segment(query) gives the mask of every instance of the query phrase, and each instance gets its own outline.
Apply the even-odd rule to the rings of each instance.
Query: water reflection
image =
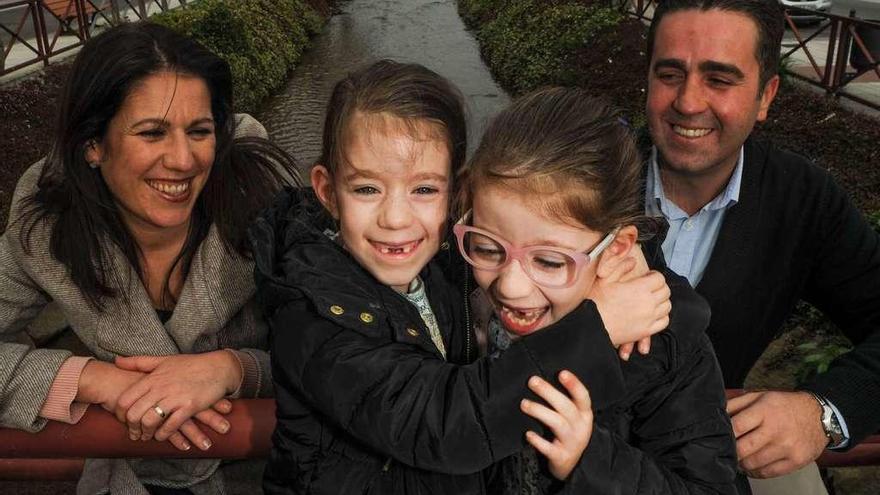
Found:
[[[509,102],[508,96],[494,81],[480,58],[478,46],[459,18],[454,0],[350,0],[339,2],[340,13],[331,18],[324,30],[315,40],[284,88],[268,101],[259,116],[274,140],[291,153],[304,165],[310,165],[319,155],[324,108],[333,83],[351,70],[381,58],[391,58],[399,61],[420,63],[447,77],[460,88],[466,98],[469,109],[470,141],[469,146],[472,151],[489,117]]]

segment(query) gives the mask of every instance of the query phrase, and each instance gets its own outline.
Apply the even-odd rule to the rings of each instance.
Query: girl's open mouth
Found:
[[[543,316],[549,311],[549,307],[525,309],[517,309],[501,306],[497,312],[504,327],[509,331],[519,336],[527,335],[537,330],[542,327]]]
[[[394,259],[407,259],[420,245],[423,239],[420,239],[415,241],[404,243],[389,244],[376,241],[369,241],[374,248],[382,257]]]

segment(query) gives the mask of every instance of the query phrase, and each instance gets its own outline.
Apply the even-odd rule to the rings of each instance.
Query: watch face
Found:
[[[843,443],[845,439],[838,419],[832,408],[828,404],[823,404],[822,424],[824,430],[830,441],[829,444],[829,448],[833,448],[838,446]]]

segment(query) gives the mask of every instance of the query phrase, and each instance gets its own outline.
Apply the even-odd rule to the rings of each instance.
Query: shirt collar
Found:
[[[647,171],[646,184],[646,197],[651,201],[647,201],[647,213],[655,215],[661,213],[669,219],[674,219],[688,216],[680,208],[667,198],[663,189],[660,177],[656,145],[651,150],[650,163]],[[734,171],[725,189],[711,201],[701,209],[704,211],[718,210],[729,207],[738,202],[741,188],[744,157],[744,147],[741,146]]]

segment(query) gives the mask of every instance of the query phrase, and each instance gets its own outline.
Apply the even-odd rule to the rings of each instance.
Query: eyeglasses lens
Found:
[[[473,264],[480,268],[491,269],[495,269],[503,266],[506,260],[507,253],[504,247],[493,239],[487,236],[474,232],[466,232],[463,244],[467,251],[466,255]]]
[[[528,259],[529,271],[532,278],[540,284],[550,287],[559,287],[567,285],[575,273],[576,265],[575,260],[563,253],[551,250],[532,250],[527,253]]]
[[[576,274],[577,262],[567,254],[558,251],[545,249],[534,249],[525,251],[519,261],[528,274],[536,283],[549,287],[563,287],[569,284]],[[498,269],[506,264],[509,254],[503,245],[490,237],[474,232],[467,232],[463,240],[468,261],[476,267],[489,270]]]

